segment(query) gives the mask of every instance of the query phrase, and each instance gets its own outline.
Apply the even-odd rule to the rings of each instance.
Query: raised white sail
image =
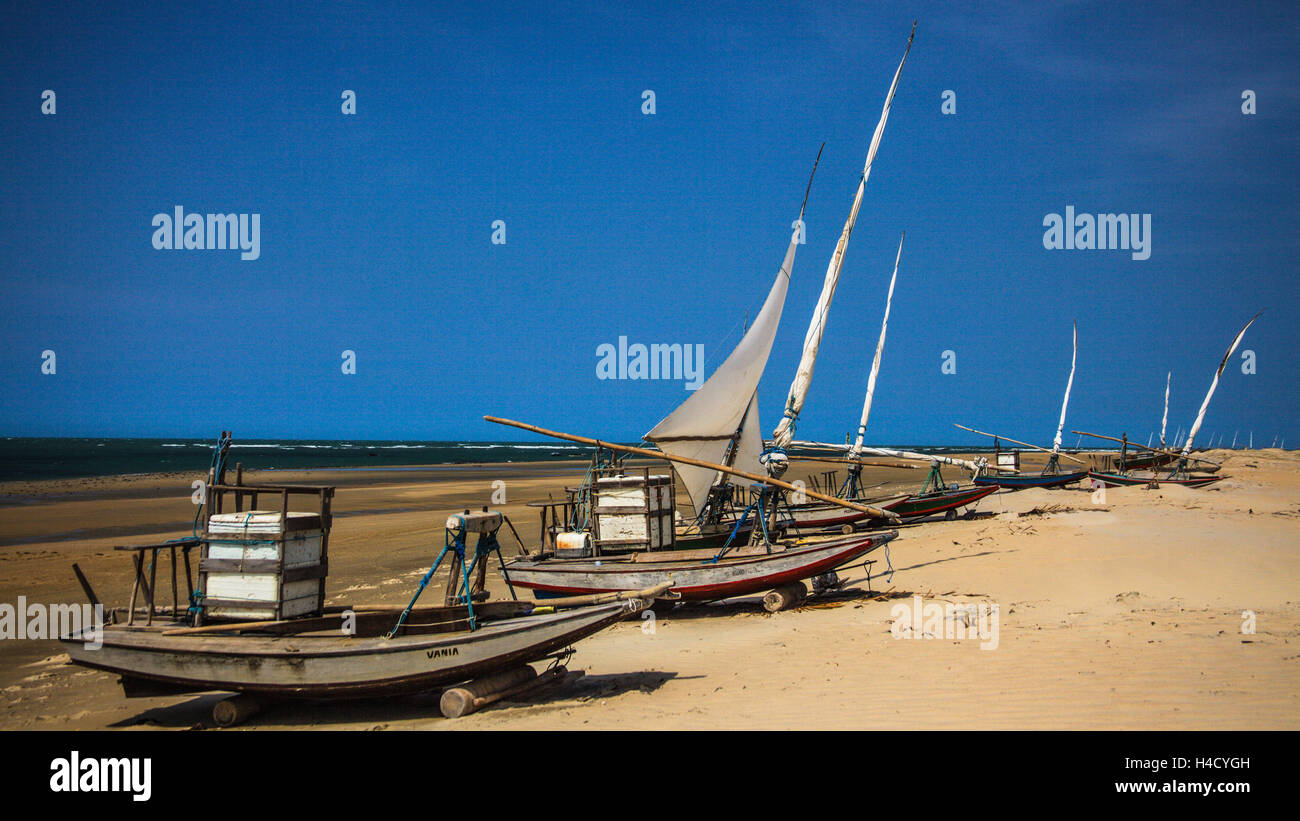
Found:
[[[1181,456],[1186,459],[1192,448],[1194,439],[1200,428],[1212,397],[1215,391],[1228,360],[1236,349],[1247,330],[1260,315],[1258,312],[1239,332],[1220,363],[1193,425],[1181,450]]]
[[[1055,454],[1059,453],[1068,404],[1077,360],[1077,320],[1074,324],[1073,337],[1073,348],[1071,369],[1066,388],[1057,431],[1054,438],[1052,453]]]
[[[782,263],[760,312],[733,351],[701,387],[643,437],[669,454],[716,463],[721,462],[739,431],[741,442],[745,439],[742,424],[754,400],[756,389],[765,367],[779,323],[789,283],[800,232],[796,227]],[[678,463],[675,467],[697,513],[702,510],[717,471]],[[755,405],[752,424],[757,429],[757,411]]]
[[[1162,449],[1165,447],[1165,440],[1168,412],[1168,407],[1170,391],[1171,371],[1167,375],[1167,383],[1165,395],[1164,413],[1162,417],[1162,423],[1160,439],[1160,445]]]
[[[758,460],[763,451],[763,443],[756,394],[751,399],[730,465],[761,476],[766,470]]]
[[[792,441],[794,425],[803,407],[814,370],[817,354],[841,271],[846,250],[858,215],[873,162],[877,153],[902,71],[914,37],[915,22],[903,58],[894,76],[870,145],[863,171],[850,212],[828,266],[820,296],[805,337],[801,359],[794,379],[790,387],[783,416],[772,436],[773,447],[786,449]]]
[[[901,238],[887,296],[887,302],[882,322],[882,326],[869,375],[866,394],[855,441],[849,452],[850,457],[856,457],[862,452],[865,433],[873,400],[876,383],[880,367],[883,349],[886,338],[887,327],[901,254],[905,231]]]

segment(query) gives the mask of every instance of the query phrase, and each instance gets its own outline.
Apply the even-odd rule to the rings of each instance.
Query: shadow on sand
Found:
[[[381,698],[325,701],[307,700],[268,700],[259,713],[241,724],[238,728],[255,728],[260,725],[280,727],[329,727],[333,725],[354,725],[368,729],[385,729],[395,723],[427,720],[450,721],[442,717],[439,706],[442,690],[429,693]],[[572,671],[565,680],[481,708],[476,714],[512,708],[532,707],[608,698],[630,692],[652,693],[677,676],[674,672],[655,671],[587,676]],[[151,708],[109,726],[116,728],[148,726],[165,729],[220,729],[213,720],[212,710],[217,703],[232,696],[228,693],[206,693],[175,704]]]

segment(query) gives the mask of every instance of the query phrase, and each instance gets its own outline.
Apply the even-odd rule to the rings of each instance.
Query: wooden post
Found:
[[[173,605],[172,612],[173,618],[176,618],[179,608],[177,577],[176,549],[174,545],[169,549],[170,555],[171,581],[171,586],[173,598]]]
[[[79,583],[86,595],[92,607],[100,606],[100,602],[84,574],[77,563],[73,563],[72,568]]]
[[[133,566],[135,571],[129,607],[127,625],[133,624],[136,602],[142,576],[142,552],[136,551],[133,555]]]
[[[146,625],[152,626],[156,602],[155,600],[157,565],[157,560],[159,552],[158,548],[151,549],[150,580],[147,595],[147,599],[149,610]]]
[[[456,595],[461,579],[461,559],[459,554],[452,552],[450,557],[449,568],[449,575],[445,595],[445,606],[451,606],[455,604]]]

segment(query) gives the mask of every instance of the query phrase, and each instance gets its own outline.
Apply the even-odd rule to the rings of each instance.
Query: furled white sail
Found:
[[[1077,320],[1074,324],[1073,337],[1073,348],[1071,369],[1066,388],[1057,431],[1053,441],[1053,454],[1058,453],[1062,442],[1062,436],[1075,369],[1077,357]]]
[[[872,404],[884,346],[886,338],[887,327],[901,254],[905,231],[901,238],[887,296],[887,301],[878,342],[869,375],[866,394],[855,441],[849,452],[851,457],[857,457],[862,451],[866,429]]]
[[[858,215],[873,162],[879,147],[904,64],[914,37],[915,23],[903,57],[895,74],[871,142],[862,174],[849,215],[828,266],[820,296],[805,337],[801,359],[794,379],[790,387],[783,416],[772,437],[774,447],[783,448],[788,447],[793,437],[793,428],[804,404],[814,370],[816,358],[842,267],[848,243]]]
[[[1228,360],[1236,349],[1247,330],[1260,314],[1257,313],[1241,330],[1224,356],[1218,368],[1192,427],[1182,448],[1180,455],[1184,458],[1188,456],[1192,448],[1194,439],[1201,426],[1210,401],[1215,391]]]
[[[1162,418],[1162,423],[1160,441],[1160,445],[1162,449],[1165,447],[1165,441],[1168,411],[1168,407],[1170,391],[1170,385],[1172,372],[1168,372],[1167,377],[1167,383],[1165,397],[1164,412]]]
[[[862,447],[859,452],[871,455],[885,456],[917,461],[934,462],[965,468],[973,473],[977,472],[985,466],[978,462],[936,454],[931,454],[878,447]],[[823,449],[848,453],[852,450],[853,445],[824,443],[818,442],[797,440],[792,443],[795,447]]]
[[[754,400],[756,388],[764,370],[779,323],[791,275],[799,234],[796,228],[779,271],[758,316],[732,352],[702,386],[643,437],[670,454],[716,463],[723,459]],[[718,471],[678,463],[675,468],[697,513],[701,510]],[[757,429],[757,409],[753,420]]]

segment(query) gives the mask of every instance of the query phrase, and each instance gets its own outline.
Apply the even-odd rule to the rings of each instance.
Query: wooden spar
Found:
[[[554,438],[650,457],[719,471],[755,482],[767,484],[804,495],[808,497],[891,521],[901,521],[896,514],[873,506],[852,502],[805,488],[800,488],[780,480],[713,463],[642,448],[607,442],[602,440],[549,430],[526,423],[492,416],[483,416],[486,421],[518,428]]]
[[[1146,446],[1132,440],[1127,440],[1127,444],[1131,447],[1138,448],[1152,452],[1176,457],[1180,455],[1179,451],[1157,448]],[[1117,442],[1124,443],[1124,439],[1098,434],[1080,431],[1071,431],[1074,433],[1086,436]],[[1222,464],[1200,457],[1192,457],[1197,461],[1222,467]]]
[[[947,464],[966,469],[978,474],[982,467],[975,462],[949,456],[897,450],[886,448],[865,446],[862,450],[871,454],[921,462]],[[837,452],[850,452],[853,446],[849,444],[841,445],[815,442],[804,440],[797,440],[792,443],[797,448],[830,450]],[[856,461],[849,455],[847,461],[865,465],[877,465],[885,467],[914,467],[893,464]],[[1001,472],[1020,473],[1014,468],[1000,467]],[[807,459],[811,457],[795,457]]]
[[[842,464],[851,464],[876,467],[904,469],[919,469],[916,465],[878,462],[868,461],[844,457],[840,458],[810,457],[804,457],[796,456],[794,457],[789,457],[789,461],[801,461],[820,462]]]
[[[1002,439],[1004,441],[1030,448],[1047,453],[1054,453],[1049,449],[1040,447],[1029,443],[1023,442],[1006,437],[977,430],[958,424],[954,423],[955,426],[965,430],[989,437]],[[1087,464],[1085,461],[1064,453],[1059,453],[1059,455],[1071,460],[1080,464]]]
[[[825,143],[823,142],[816,157],[813,169],[806,189],[805,196],[801,205],[800,214],[800,220],[802,220],[805,210],[808,197],[810,193],[811,185],[823,151]],[[746,326],[748,323],[748,311],[746,314]]]
[[[539,607],[563,608],[594,605],[638,598],[642,599],[657,598],[673,599],[679,595],[666,593],[671,587],[671,583],[665,583],[636,591],[623,591],[540,600],[534,603]]]

